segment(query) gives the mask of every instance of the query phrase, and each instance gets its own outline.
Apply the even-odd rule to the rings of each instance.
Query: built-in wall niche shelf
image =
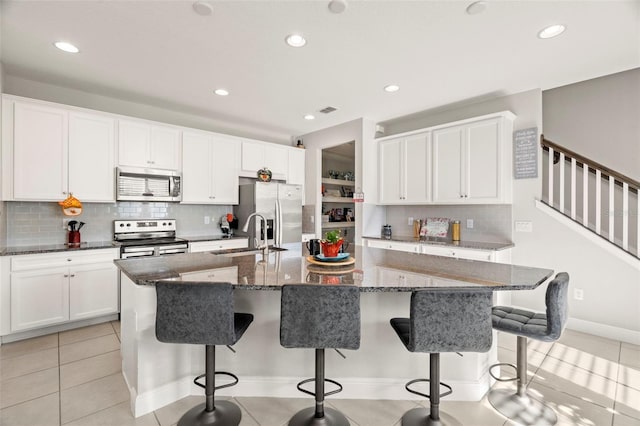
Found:
[[[355,226],[355,221],[350,221],[352,222],[328,222],[322,223],[322,229],[330,229],[349,228],[354,228]]]
[[[343,180],[340,179],[322,178],[322,183],[325,184],[337,185],[348,186],[355,186],[355,181]]]
[[[326,196],[322,197],[322,202],[325,203],[352,203],[354,198],[350,197],[339,197],[329,196]]]

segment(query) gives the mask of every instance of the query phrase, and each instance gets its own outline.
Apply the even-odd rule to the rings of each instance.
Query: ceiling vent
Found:
[[[337,110],[336,108],[329,106],[326,107],[320,110],[321,113],[328,114]]]

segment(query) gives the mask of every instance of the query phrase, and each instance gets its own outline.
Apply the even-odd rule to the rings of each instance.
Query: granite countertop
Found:
[[[365,239],[402,242],[416,243],[428,245],[433,245],[449,247],[472,249],[481,250],[489,250],[498,251],[514,247],[513,242],[505,242],[499,243],[462,240],[455,242],[449,239],[432,237],[417,239],[411,236],[394,236],[390,239],[372,236],[365,236]]]
[[[538,268],[409,253],[352,245],[351,252],[356,261],[353,265],[338,267],[319,266],[308,263],[307,252],[301,243],[285,245],[288,250],[279,252],[270,252],[266,263],[262,261],[262,254],[244,254],[236,252],[224,254],[202,253],[177,254],[171,256],[116,260],[116,264],[131,280],[140,285],[154,285],[159,281],[188,282],[207,282],[208,272],[223,272],[237,289],[264,290],[278,290],[284,284],[314,283],[355,285],[368,292],[381,292],[410,291],[416,289],[438,287],[450,288],[455,287],[464,288],[484,286],[491,290],[522,290],[533,289],[544,282],[553,274],[552,270]],[[220,274],[214,274],[219,281]]]
[[[120,246],[112,241],[98,241],[96,242],[83,242],[78,246],[73,246],[66,244],[46,244],[25,246],[5,247],[0,249],[0,256],[22,255],[31,254],[38,254],[68,251],[74,251],[115,248]]]

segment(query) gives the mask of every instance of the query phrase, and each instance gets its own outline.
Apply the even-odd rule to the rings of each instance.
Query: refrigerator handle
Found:
[[[276,223],[273,225],[276,227],[274,236],[275,240],[275,245],[280,246],[282,242],[282,220],[283,222],[281,203],[278,198],[276,201],[276,209],[275,213],[276,219]]]

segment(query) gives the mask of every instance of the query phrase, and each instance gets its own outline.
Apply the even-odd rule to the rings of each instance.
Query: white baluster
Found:
[[[601,171],[598,169],[596,169],[596,192],[595,196],[596,196],[595,204],[596,208],[595,210],[596,214],[595,221],[595,230],[598,235],[601,235],[601,211],[602,207],[601,202]]]
[[[613,176],[609,176],[609,241],[613,242],[615,241],[614,224],[615,214],[614,197],[615,179]]]
[[[565,179],[565,157],[564,153],[560,153],[560,164],[559,179],[560,177],[559,183],[560,199],[559,206],[560,210],[564,215],[565,207],[564,195],[565,191],[564,185]]]
[[[549,147],[548,166],[548,201],[549,205],[553,207],[553,195],[554,191],[553,184],[554,179],[553,178],[554,172],[553,174],[554,168],[554,152],[553,148]]]
[[[589,212],[588,193],[589,166],[585,163],[583,163],[583,225],[589,228],[588,217]]]
[[[576,221],[576,165],[576,161],[574,157],[571,160],[571,218]]]
[[[628,228],[629,204],[628,189],[629,191],[628,183],[623,182],[623,189],[622,195],[623,199],[622,214],[622,247],[624,250],[628,250]]]

